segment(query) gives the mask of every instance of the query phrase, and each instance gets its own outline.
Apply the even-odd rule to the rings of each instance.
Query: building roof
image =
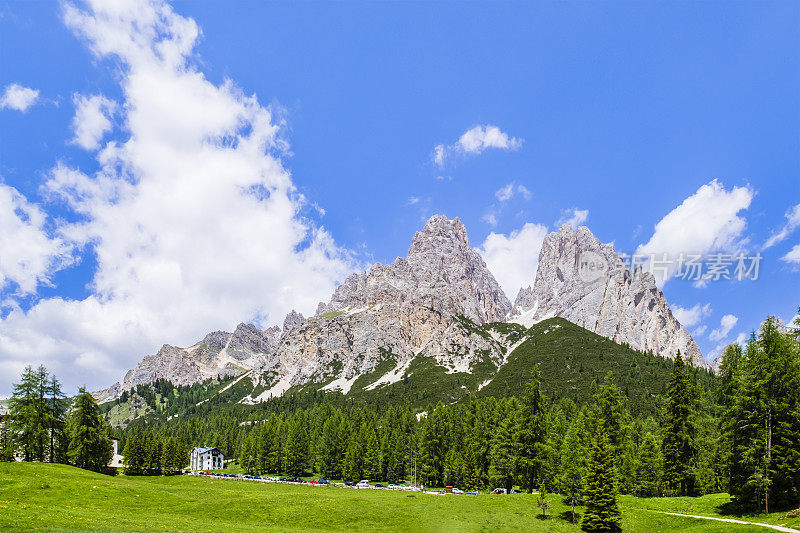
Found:
[[[217,450],[221,455],[221,451],[218,448],[214,447],[197,447],[193,448],[192,452],[196,452],[200,454],[210,452],[213,450]]]

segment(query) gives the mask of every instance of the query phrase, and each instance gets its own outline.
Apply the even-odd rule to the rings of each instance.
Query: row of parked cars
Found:
[[[274,476],[270,477],[264,477],[256,475],[232,474],[225,473],[207,472],[200,471],[196,472],[189,472],[193,475],[206,476],[210,476],[222,478],[230,478],[242,480],[250,480],[266,482],[306,483],[308,484],[327,485],[331,483],[326,478],[321,478],[318,480],[305,480],[298,478],[290,478]]]
[[[206,472],[200,471],[198,472],[189,472],[193,475],[208,476],[222,478],[268,482],[299,483],[317,485],[329,485],[330,481],[324,478],[316,480],[305,480],[296,477],[290,478],[277,476],[263,477],[256,475],[230,474],[226,473]],[[389,490],[412,491],[422,491],[423,487],[391,484],[386,485],[379,483],[370,486],[369,480],[362,480],[358,482],[345,482],[344,486],[360,489],[369,488]],[[517,494],[512,488],[509,492],[504,488],[496,488],[489,494],[496,495]],[[471,491],[465,492],[459,488],[453,487],[451,492],[454,494],[479,495],[479,491]]]

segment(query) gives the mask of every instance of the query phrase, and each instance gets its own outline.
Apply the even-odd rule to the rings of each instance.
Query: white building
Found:
[[[113,455],[111,461],[108,466],[115,468],[119,468],[123,467],[124,457],[119,454],[118,446],[119,444],[119,439],[115,437],[111,437],[113,448]]]
[[[212,447],[196,447],[192,449],[190,457],[190,470],[201,470],[222,469],[224,464],[224,456],[218,448]]]

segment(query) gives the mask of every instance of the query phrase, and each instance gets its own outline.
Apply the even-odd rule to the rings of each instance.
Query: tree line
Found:
[[[92,395],[82,388],[72,400],[68,399],[62,390],[59,380],[42,365],[35,369],[29,366],[24,369],[19,382],[13,385],[13,393],[9,403],[9,413],[0,425],[0,460],[14,460],[16,456],[25,461],[45,461],[53,463],[67,463],[83,468],[100,472],[106,471],[113,454],[110,426],[103,417],[100,409]]]

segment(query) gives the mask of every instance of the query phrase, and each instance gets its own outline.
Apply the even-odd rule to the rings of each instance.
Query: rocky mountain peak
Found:
[[[461,246],[468,247],[469,243],[466,229],[458,217],[451,220],[443,215],[433,215],[426,223],[422,230],[418,232],[414,235],[408,255],[410,257],[418,253],[422,253],[442,247],[447,248],[455,246]]]
[[[429,219],[421,231],[415,234],[407,257],[398,259],[390,265],[375,264],[369,271],[352,274],[336,290],[329,304],[317,311],[328,312],[374,306],[380,304],[401,306],[407,309],[428,307],[448,316],[461,314],[479,323],[502,320],[511,308],[510,303],[479,254],[469,246],[466,230],[458,218],[451,220],[441,215],[435,215]]]
[[[306,320],[302,314],[297,312],[293,309],[285,318],[283,324],[283,333],[285,334],[298,326],[303,324]]]
[[[612,245],[601,243],[585,225],[574,229],[566,224],[545,238],[540,253],[538,269],[534,286],[519,292],[510,320],[528,325],[555,316],[559,316],[587,329],[621,343],[626,343],[635,349],[652,352],[665,357],[674,358],[678,350],[699,366],[708,366],[688,331],[675,319],[663,294],[658,288],[652,275],[638,267],[632,271],[626,267]]]

